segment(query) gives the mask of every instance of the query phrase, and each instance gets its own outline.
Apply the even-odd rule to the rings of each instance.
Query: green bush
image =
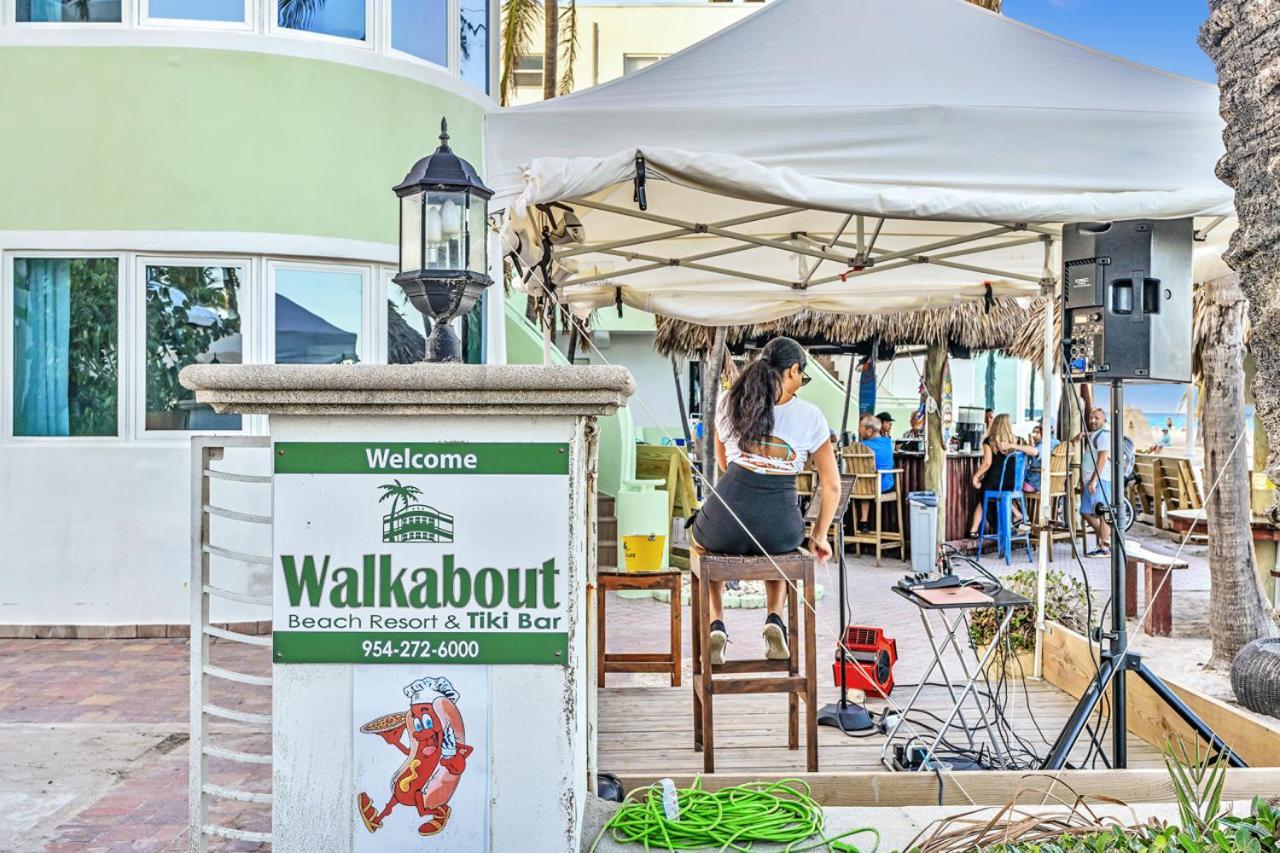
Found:
[[[1046,572],[1045,618],[1078,632],[1088,633],[1088,605],[1084,584],[1060,571],[1053,570]],[[1034,605],[1014,609],[1008,635],[1014,652],[1034,649],[1036,630]],[[970,614],[970,642],[976,646],[988,646],[1004,612],[993,609],[977,609]],[[1037,577],[1035,569],[1023,569],[1002,579],[1006,588],[1035,602],[1036,597]]]

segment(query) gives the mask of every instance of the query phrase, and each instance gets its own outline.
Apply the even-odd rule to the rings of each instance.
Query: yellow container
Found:
[[[665,480],[624,480],[616,497],[618,557],[621,570],[627,572],[648,572],[664,570],[668,564],[668,542],[671,526],[667,492],[657,489]]]
[[[629,573],[660,571],[665,569],[664,559],[666,551],[666,536],[647,534],[623,536],[625,571]]]

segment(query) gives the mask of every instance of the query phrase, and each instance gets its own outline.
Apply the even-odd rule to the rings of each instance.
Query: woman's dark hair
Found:
[[[767,343],[756,360],[743,370],[729,391],[726,401],[729,421],[740,443],[760,444],[771,434],[774,426],[773,408],[781,390],[782,374],[793,365],[799,365],[803,372],[807,364],[807,357],[803,348],[792,338],[778,336]]]

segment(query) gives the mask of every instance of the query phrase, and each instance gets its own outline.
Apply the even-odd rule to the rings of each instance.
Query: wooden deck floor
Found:
[[[692,700],[690,688],[646,687],[610,687],[599,690],[598,767],[603,771],[630,776],[694,773],[702,771],[702,755],[692,749]],[[786,749],[787,699],[782,695],[724,695],[715,699],[716,767],[718,772],[758,772],[773,775],[805,771],[804,732],[801,726],[801,749],[793,751]],[[1043,755],[1049,748],[1036,730],[1036,722],[1051,743],[1074,707],[1074,699],[1046,682],[1027,680],[1030,709],[1018,683],[1011,683],[1006,713],[1015,730]],[[850,737],[831,727],[818,727],[820,771],[881,770],[880,757],[884,736]],[[1129,741],[1129,767],[1136,768],[1162,767],[1159,751],[1130,734]],[[917,706],[941,715],[951,705],[946,689],[929,687]],[[820,705],[837,699],[837,689],[825,685],[819,688]],[[898,689],[892,694],[896,703],[906,704],[911,689]],[[1088,744],[1083,736],[1071,758],[1079,762]],[[974,735],[979,743],[988,742],[984,731]],[[868,705],[873,712],[883,705],[873,702]]]

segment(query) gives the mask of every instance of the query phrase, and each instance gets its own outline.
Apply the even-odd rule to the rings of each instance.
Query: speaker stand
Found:
[[[1109,383],[1111,394],[1111,494],[1106,496],[1109,501],[1110,530],[1111,630],[1107,632],[1098,631],[1099,637],[1108,640],[1108,648],[1100,653],[1101,662],[1097,672],[1086,687],[1066,724],[1058,736],[1043,764],[1043,769],[1058,770],[1066,766],[1068,756],[1110,684],[1112,694],[1111,710],[1113,743],[1112,767],[1119,769],[1127,767],[1126,677],[1131,670],[1178,716],[1217,752],[1226,754],[1229,767],[1247,766],[1212,729],[1149,669],[1142,662],[1139,654],[1128,650],[1125,597],[1124,558],[1124,532],[1120,524],[1125,488],[1123,465],[1124,424],[1123,415],[1123,381],[1114,379]]]
[[[840,697],[838,701],[822,707],[817,714],[817,725],[835,727],[846,733],[869,730],[874,727],[869,712],[861,705],[847,701],[847,650],[843,647],[847,639],[848,625],[846,601],[847,571],[845,549],[843,516],[845,507],[842,505],[835,532],[839,582],[838,602],[841,630],[837,652],[841,664],[839,680]]]

